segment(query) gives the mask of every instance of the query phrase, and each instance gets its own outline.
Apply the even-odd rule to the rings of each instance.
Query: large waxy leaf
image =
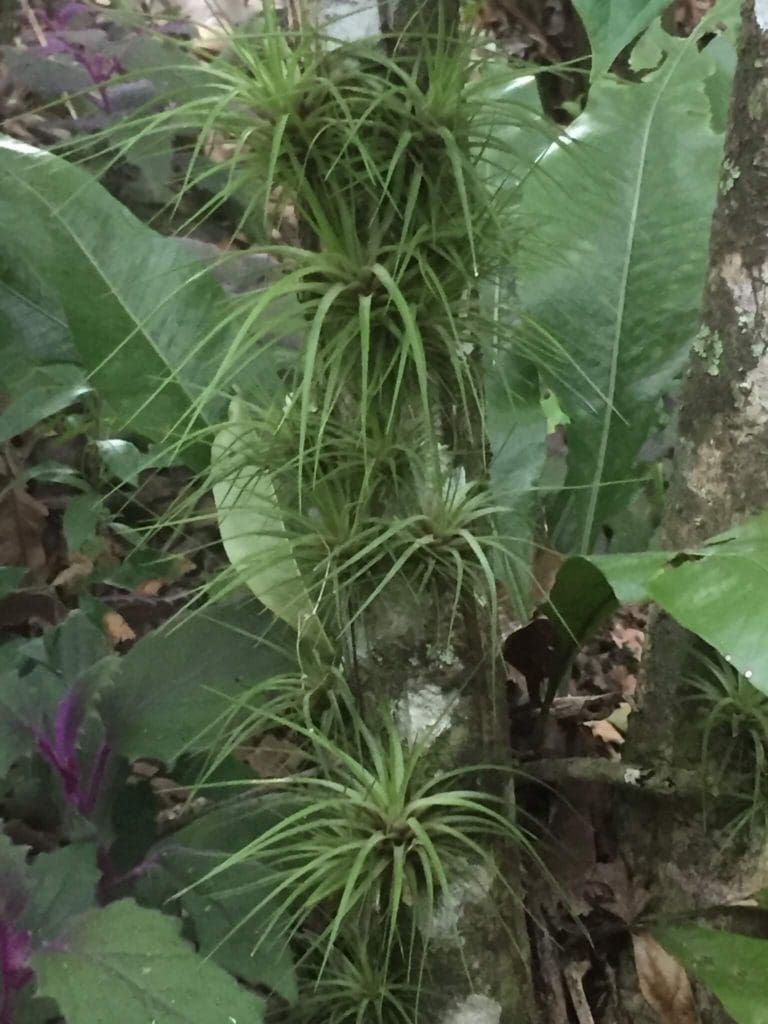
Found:
[[[270,475],[253,466],[249,436],[252,431],[245,407],[238,399],[232,402],[229,424],[217,435],[212,450],[212,465],[215,476],[213,491],[218,513],[219,528],[227,556],[243,582],[268,609],[298,630],[310,624],[317,630],[318,626],[309,594],[294,555],[292,543],[286,531],[275,490]]]
[[[69,1024],[151,1024],[210,1024],[214,1023],[257,1024],[263,1019],[263,1000],[239,987],[233,978],[215,964],[198,956],[180,936],[180,923],[173,918],[138,906],[129,899],[74,917],[54,941],[34,954],[31,962],[36,973],[38,994],[55,999]]]
[[[187,615],[143,638],[122,660],[115,688],[102,701],[102,711],[113,747],[132,760],[143,755],[171,763],[184,750],[200,750],[211,743],[211,735],[204,732],[229,705],[229,701],[268,678],[290,670],[293,661],[286,651],[286,633],[275,626],[274,619],[253,606],[242,608],[216,608]]]
[[[651,577],[647,587],[649,595],[685,627],[700,636],[719,651],[740,671],[746,674],[756,687],[768,693],[768,646],[766,642],[766,623],[768,619],[768,512],[714,538],[696,551],[693,558],[668,567]]]
[[[574,0],[574,5],[587,31],[592,49],[592,78],[596,79],[609,69],[615,59],[624,48],[649,25],[656,16],[669,5],[668,0]]]
[[[768,694],[768,647],[765,642],[765,624],[768,620],[768,513],[763,513],[691,550],[677,553],[659,551],[569,559],[564,564],[550,596],[550,614],[569,628],[577,639],[581,638],[583,626],[608,614],[621,602],[653,599],[682,625],[701,637],[723,655],[759,689]]]
[[[296,999],[296,982],[292,959],[285,940],[286,929],[275,915],[275,906],[267,902],[258,913],[247,919],[248,910],[267,900],[274,886],[274,877],[256,860],[246,860],[217,877],[201,881],[214,868],[278,821],[283,809],[273,801],[261,800],[249,805],[240,801],[232,810],[224,806],[199,819],[155,847],[149,858],[151,868],[139,883],[138,896],[143,903],[181,909],[201,951],[238,977],[253,985],[268,987],[290,1001]]]
[[[668,927],[656,927],[652,932],[660,944],[716,995],[736,1024],[768,1024],[768,1003],[766,999],[766,979],[768,975],[768,941],[762,939],[701,927]]]
[[[75,364],[77,360],[63,308],[54,290],[46,287],[39,275],[21,256],[15,243],[11,246],[7,237],[0,242],[0,356],[3,362],[2,387],[4,392],[19,394],[20,390],[28,386],[26,378],[32,369],[51,364]]]
[[[593,84],[586,111],[569,127],[567,137],[549,150],[524,188],[522,214],[537,226],[535,241],[519,273],[519,294],[530,323],[530,344],[543,332],[563,347],[563,364],[551,367],[552,383],[571,422],[568,432],[569,466],[565,495],[558,512],[563,527],[560,546],[587,552],[601,523],[624,504],[634,485],[637,457],[654,420],[660,395],[682,365],[695,332],[706,265],[709,228],[716,192],[722,139],[712,130],[710,104],[703,85],[711,63],[696,48],[700,32],[710,25],[705,19],[696,35],[686,40],[667,37],[665,61],[639,84],[605,78]]]
[[[223,293],[204,268],[181,251],[177,244],[154,233],[107,193],[87,172],[53,155],[6,137],[0,137],[0,227],[4,236],[14,238],[14,251],[32,266],[45,287],[57,294],[78,354],[92,382],[121,426],[126,425],[154,439],[168,440],[214,377],[217,364],[210,337],[222,315]]]

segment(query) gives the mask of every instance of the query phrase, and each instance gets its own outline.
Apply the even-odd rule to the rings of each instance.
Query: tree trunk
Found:
[[[351,631],[353,683],[362,711],[373,721],[383,706],[391,711],[404,741],[428,743],[428,765],[435,773],[490,764],[509,770],[512,762],[504,679],[494,602],[463,590],[458,602],[451,586],[431,586],[418,595],[396,578],[380,591]],[[449,879],[449,896],[439,904],[430,925],[418,1019],[426,1024],[533,1024],[535,1019],[522,888],[520,848],[501,841],[494,852],[499,870],[495,879],[485,864],[468,860]],[[372,16],[378,6],[381,29],[400,32],[395,58],[405,65],[431,39],[446,40],[458,25],[459,0],[327,0],[316,6],[332,37],[349,41],[373,32]],[[482,480],[486,442],[481,423],[475,423],[465,437],[449,425],[438,438],[442,450],[432,452],[433,463],[446,462],[469,480]],[[505,798],[508,814],[514,815],[514,798],[509,772],[472,771],[458,782],[460,789],[470,785]],[[409,427],[419,416],[406,407],[400,409],[399,430],[406,445]],[[435,407],[435,423],[452,420]]]
[[[675,549],[696,545],[768,505],[768,474],[764,465],[768,448],[768,6],[760,0],[748,0],[745,7],[719,197],[712,228],[709,272],[705,289],[701,330],[696,337],[683,387],[677,451],[663,525],[667,547]],[[662,912],[672,912],[742,899],[767,884],[765,848],[744,852],[719,843],[696,806],[642,799],[623,809],[623,845],[639,881],[650,887]],[[702,724],[691,720],[690,705],[682,702],[681,673],[690,639],[677,624],[660,614],[651,633],[640,712],[635,718],[626,750],[626,759],[654,766],[668,764],[676,769],[697,768],[696,734],[700,738]],[[702,991],[697,992],[701,1021],[730,1021],[729,1017]]]

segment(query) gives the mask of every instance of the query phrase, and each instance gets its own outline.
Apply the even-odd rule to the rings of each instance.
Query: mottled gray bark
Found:
[[[694,545],[768,506],[768,124],[768,4],[763,0],[746,0],[719,198],[712,227],[710,265],[703,303],[702,325],[696,339],[683,387],[677,452],[664,521],[665,542],[671,549]],[[766,848],[739,853],[719,842],[700,814],[675,801],[641,800],[624,806],[623,846],[641,883],[650,888],[665,911],[673,912],[739,899],[768,884]],[[681,671],[690,637],[666,616],[659,615],[652,630],[641,705],[626,748],[626,758],[658,768],[667,764],[677,771],[697,768],[701,723],[691,719],[691,705],[682,703]],[[729,1016],[704,992],[697,991],[701,1021],[728,1022]]]
[[[473,601],[456,616],[452,614],[453,594],[417,600],[404,589],[393,587],[381,597],[359,632],[359,692],[387,698],[403,737],[429,741],[430,767],[437,771],[481,764],[510,765],[506,695],[494,635],[496,628],[487,607]],[[506,883],[493,878],[486,865],[470,861],[451,880],[451,899],[442,901],[431,929],[423,1021],[433,1024],[531,1024],[535,1020],[528,956],[518,849],[512,844],[498,847],[495,859]],[[459,782],[507,796],[509,814],[514,814],[514,799],[508,774],[475,772]]]

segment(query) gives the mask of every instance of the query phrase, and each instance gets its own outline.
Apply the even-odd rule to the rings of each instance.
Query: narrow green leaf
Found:
[[[180,938],[180,923],[173,918],[139,906],[129,899],[74,917],[55,940],[32,955],[32,965],[36,973],[38,994],[55,999],[69,1024],[110,1024],[117,1019],[123,1024],[259,1024],[263,1018],[264,1002],[256,995],[246,992],[222,969],[198,956],[190,945]]]

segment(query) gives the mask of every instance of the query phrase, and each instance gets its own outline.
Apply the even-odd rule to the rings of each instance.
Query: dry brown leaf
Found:
[[[148,580],[138,585],[135,589],[135,593],[147,596],[156,596],[165,584],[167,582],[161,578],[157,578]]]
[[[662,1024],[700,1024],[700,1019],[696,1009],[691,984],[683,967],[663,949],[649,933],[643,932],[632,936],[636,968],[641,992],[647,1003],[659,1014]]]
[[[599,906],[609,911],[630,926],[647,905],[649,897],[648,891],[631,877],[625,860],[620,856],[610,861],[600,861],[595,863],[586,884],[592,906]]]
[[[611,630],[611,638],[619,648],[628,649],[635,658],[641,659],[644,651],[645,643],[645,631],[629,626],[618,624]]]
[[[136,639],[136,634],[132,628],[120,614],[114,611],[109,611],[102,617],[102,624],[113,646]]]
[[[79,552],[73,552],[70,557],[70,564],[58,573],[52,582],[53,587],[67,587],[75,585],[85,579],[89,577],[94,567],[93,561],[87,556]]]
[[[636,693],[638,681],[636,674],[629,674],[621,681],[621,693],[624,698],[633,698]]]
[[[40,580],[46,577],[47,557],[42,541],[48,512],[47,508],[21,488],[11,486],[0,499],[0,565],[26,566]]]
[[[583,723],[584,728],[589,729],[595,737],[601,740],[608,745],[620,746],[624,744],[625,738],[612,722],[607,719],[600,720]]]
[[[564,559],[562,553],[546,548],[537,548],[534,556],[533,565],[531,596],[534,603],[539,604],[548,597]]]

